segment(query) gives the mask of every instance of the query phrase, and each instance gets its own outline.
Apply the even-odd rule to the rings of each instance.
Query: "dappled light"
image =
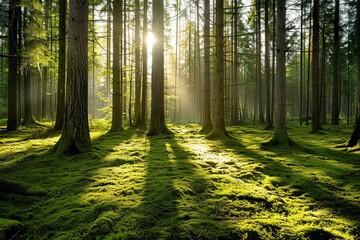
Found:
[[[359,163],[353,160],[359,157],[358,153],[349,154],[333,148],[332,140],[340,131],[330,131],[326,135],[310,135],[305,143],[303,137],[307,132],[295,128],[288,133],[300,146],[290,148],[266,149],[259,148],[258,135],[264,142],[271,134],[258,127],[229,128],[232,135],[241,136],[243,140],[233,139],[221,141],[208,141],[199,131],[201,126],[170,126],[175,136],[146,137],[143,131],[127,129],[124,133],[108,133],[109,126],[96,121],[91,123],[94,152],[70,156],[63,156],[55,161],[53,153],[46,151],[60,134],[47,133],[47,128],[37,128],[35,135],[33,129],[9,136],[2,137],[0,175],[0,183],[4,186],[13,186],[13,190],[2,186],[1,209],[9,227],[2,234],[7,237],[16,235],[28,238],[46,236],[52,238],[81,236],[85,238],[97,237],[115,239],[121,238],[128,239],[168,239],[176,237],[200,239],[237,238],[284,239],[292,237],[314,239],[318,236],[348,239],[358,236],[359,208]],[[35,146],[28,151],[18,149],[23,154],[12,157],[5,153],[6,149],[18,146],[18,141],[27,141]],[[11,220],[14,214],[20,216],[19,220]],[[28,154],[36,149],[37,154]],[[3,178],[11,172],[9,179]],[[17,205],[25,201],[26,205]],[[24,213],[33,213],[26,217]],[[345,128],[340,133],[350,130]]]

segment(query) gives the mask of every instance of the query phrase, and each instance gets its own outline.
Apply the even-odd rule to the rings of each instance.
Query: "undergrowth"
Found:
[[[0,239],[360,239],[360,153],[347,153],[333,147],[347,139],[352,129],[342,126],[326,126],[321,134],[309,134],[310,129],[306,127],[290,126],[288,131],[296,146],[261,149],[260,144],[268,139],[272,133],[259,127],[230,127],[229,131],[235,139],[223,141],[210,141],[197,131],[201,129],[198,125],[170,126],[175,136],[146,137],[145,133],[138,130],[128,129],[120,133],[108,133],[109,123],[98,119],[90,124],[94,150],[90,153],[71,156],[54,155],[49,151],[59,138],[60,132],[54,132],[43,126],[25,127],[14,133],[0,133]]]

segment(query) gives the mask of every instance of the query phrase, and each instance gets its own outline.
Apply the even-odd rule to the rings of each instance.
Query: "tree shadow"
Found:
[[[216,206],[207,200],[214,189],[212,183],[195,163],[196,157],[192,152],[186,149],[173,137],[149,137],[150,148],[146,157],[147,167],[142,200],[142,204],[139,208],[143,216],[137,226],[144,230],[141,239],[232,239],[239,238],[242,234],[231,227],[225,222],[219,221],[216,215]]]
[[[358,201],[351,201],[345,198],[346,191],[340,187],[350,183],[345,180],[346,168],[342,168],[335,165],[332,165],[326,162],[327,157],[334,156],[337,161],[350,164],[355,160],[343,153],[335,151],[331,151],[327,154],[318,155],[318,158],[312,159],[314,155],[309,158],[308,153],[317,155],[317,151],[303,146],[283,148],[266,148],[267,153],[259,153],[254,150],[248,148],[240,149],[233,144],[229,144],[229,142],[223,142],[221,147],[232,149],[238,153],[237,157],[242,158],[246,156],[261,164],[259,171],[268,176],[278,179],[274,184],[273,188],[286,188],[290,197],[302,199],[308,197],[314,201],[314,206],[310,206],[310,211],[319,208],[329,209],[333,216],[338,216],[343,217],[351,221],[360,223],[360,207]],[[311,172],[306,175],[296,168],[302,166],[311,170],[325,170],[326,176],[333,178],[338,184],[334,185],[326,182],[320,181],[316,175],[316,171],[312,174]],[[356,188],[359,192],[359,185],[355,185],[360,179],[359,170],[353,171],[354,177],[358,180],[353,180],[353,185],[351,187]],[[273,158],[284,157],[285,159],[281,161]],[[345,174],[333,174],[340,170]],[[310,165],[304,165],[305,159]],[[327,149],[321,151],[323,154]]]
[[[16,239],[55,238],[62,236],[69,239],[76,237],[95,238],[92,234],[94,231],[90,222],[96,221],[98,216],[107,209],[115,207],[112,202],[99,203],[95,200],[84,198],[91,191],[91,186],[105,186],[108,182],[101,182],[101,176],[97,176],[101,170],[113,169],[135,161],[121,158],[108,158],[108,156],[117,151],[116,147],[126,146],[133,136],[140,136],[140,132],[129,131],[116,134],[112,133],[104,134],[92,141],[94,151],[73,156],[61,155],[56,154],[45,148],[40,153],[28,155],[20,158],[17,164],[0,168],[0,172],[11,186],[16,186],[16,189],[10,191],[0,185],[0,210],[3,220],[9,227],[0,231],[0,237]]]

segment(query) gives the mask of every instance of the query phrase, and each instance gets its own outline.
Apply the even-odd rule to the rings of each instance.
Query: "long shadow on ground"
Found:
[[[360,176],[352,168],[353,174],[347,172],[348,169],[335,166],[331,163],[327,164],[326,161],[329,156],[339,162],[349,164],[353,163],[350,159],[349,155],[336,151],[332,151],[327,154],[324,154],[327,150],[318,151],[323,154],[318,155],[316,150],[298,146],[294,147],[276,148],[266,148],[267,154],[263,152],[261,154],[254,150],[247,148],[239,148],[239,142],[235,140],[231,141],[222,141],[222,147],[228,149],[232,149],[238,158],[248,157],[261,164],[257,170],[263,174],[276,180],[270,188],[273,192],[281,189],[287,194],[290,199],[297,199],[301,200],[310,199],[308,210],[304,210],[309,212],[323,209],[331,213],[329,216],[323,216],[325,222],[330,221],[337,216],[344,218],[353,223],[353,226],[347,231],[355,238],[359,238],[360,234],[360,207],[358,199],[349,200],[346,196],[346,192],[342,187],[346,184],[355,189],[359,192],[359,185],[354,184],[360,180]],[[311,239],[327,239],[337,237],[334,234],[322,229],[322,227],[314,225],[314,229],[306,231],[302,236]],[[314,170],[314,165],[316,170],[324,170],[326,176],[332,178],[336,184],[330,184],[322,180],[317,171],[313,173],[307,171]],[[347,174],[353,175],[352,184],[343,177]],[[285,215],[290,217],[290,213],[286,213],[285,209]],[[285,160],[274,159],[281,157]],[[335,174],[338,170],[340,173]],[[304,164],[300,164],[302,160]],[[305,154],[305,157],[300,157]],[[284,206],[287,208],[284,201]]]
[[[231,228],[224,222],[217,221],[213,212],[215,207],[205,203],[211,192],[213,187],[212,183],[201,170],[194,163],[196,160],[193,153],[184,149],[173,137],[149,137],[150,147],[146,160],[147,164],[142,203],[138,211],[142,214],[136,226],[143,230],[138,239],[237,239],[241,237],[241,233]]]

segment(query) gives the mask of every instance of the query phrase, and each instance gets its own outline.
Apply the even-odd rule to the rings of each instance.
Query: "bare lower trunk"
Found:
[[[54,149],[58,153],[75,154],[89,151],[92,149],[89,131],[88,120],[88,1],[70,0],[69,24],[68,39],[69,37],[68,65],[66,91],[66,108],[64,120],[64,124],[62,134]]]
[[[356,47],[357,63],[357,82],[358,80],[357,89],[357,103],[356,101],[357,106],[356,111],[356,116],[353,131],[350,138],[346,144],[348,147],[352,147],[356,145],[360,139],[360,30],[358,27],[356,30],[356,41],[357,49]],[[360,0],[357,0],[356,26],[359,26],[360,22]]]
[[[151,96],[151,117],[150,128],[147,134],[148,136],[166,134],[171,134],[171,132],[166,126],[165,122],[164,101],[164,32],[164,4],[163,0],[153,0],[153,32],[157,39],[157,40],[153,46],[152,56],[153,58],[152,73]]]
[[[23,120],[21,124],[24,125],[35,123],[35,119],[32,110],[32,105],[31,86],[31,70],[29,65],[25,65],[27,66],[24,66],[24,110],[24,116]]]
[[[117,132],[122,130],[122,126],[121,91],[121,85],[120,76],[121,72],[120,57],[120,40],[122,21],[122,13],[121,15],[122,7],[122,0],[114,0],[113,4],[114,10],[113,18],[114,22],[113,29],[113,94],[112,123],[111,132]]]
[[[56,119],[55,123],[54,130],[61,130],[63,126],[65,110],[65,92],[66,70],[66,8],[67,10],[66,4],[67,0],[59,0],[59,27],[60,25],[59,32],[59,47],[58,74],[58,78],[57,101]]]
[[[224,60],[223,62],[224,54],[224,50],[223,19],[223,10],[224,12],[223,0],[216,0],[216,51],[215,58],[216,70],[214,82],[213,110],[212,115],[212,123],[213,129],[211,133],[207,137],[208,139],[221,138],[226,138],[230,137],[225,127],[224,108]]]
[[[9,70],[8,71],[8,112],[7,127],[7,131],[15,131],[18,126],[18,90],[19,84],[17,75],[18,67],[17,63],[19,56],[16,58],[9,58],[8,63]],[[11,0],[9,3],[9,18],[10,22],[9,31],[9,41],[8,45],[9,51],[9,55],[17,55],[17,30],[18,18],[16,9],[17,4],[17,0]]]
[[[212,129],[210,111],[210,86],[211,82],[210,67],[210,1],[208,0],[204,0],[204,56],[204,85],[203,104],[203,108],[202,127],[201,132],[210,132]]]
[[[278,80],[277,89],[277,118],[275,124],[274,134],[270,142],[271,145],[290,145],[291,141],[288,136],[286,128],[286,52],[286,40],[285,42],[286,30],[285,28],[286,24],[286,0],[278,0],[277,3],[277,62],[276,67],[277,71],[277,82]]]

